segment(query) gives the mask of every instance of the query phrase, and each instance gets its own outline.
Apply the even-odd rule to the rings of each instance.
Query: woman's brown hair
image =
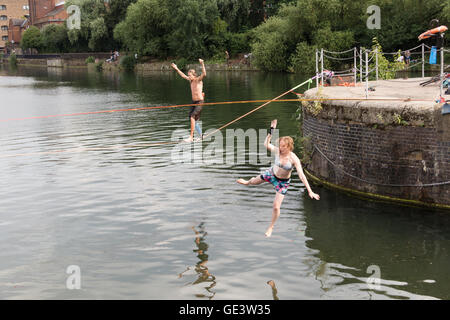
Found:
[[[293,139],[289,136],[283,136],[278,139],[278,146],[282,140],[286,144],[290,151],[293,151],[294,149],[294,143]]]

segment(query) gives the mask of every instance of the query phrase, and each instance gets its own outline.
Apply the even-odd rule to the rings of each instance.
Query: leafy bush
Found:
[[[252,32],[253,41],[251,48],[256,66],[268,71],[286,71],[288,68],[289,57],[296,50],[296,45],[301,39],[301,33],[297,27],[302,25],[298,19],[299,12],[302,12],[294,5],[281,6],[279,13],[275,16],[270,17],[267,21],[256,28]]]
[[[17,66],[17,57],[15,53],[12,53],[9,57],[9,64],[12,66]]]
[[[212,54],[217,53],[220,49],[220,41],[218,41],[217,36],[223,33],[225,24],[219,17],[219,13],[216,1],[204,0],[186,0],[182,1],[178,0],[166,0],[169,14],[169,34],[164,35],[167,40],[168,47],[171,55],[182,57],[193,60],[197,59],[201,57],[205,58]],[[208,46],[213,44],[215,48]]]
[[[227,30],[227,23],[219,18],[217,18],[214,22],[212,26],[212,34],[208,35],[205,43],[207,46],[208,55],[213,56],[218,55],[224,52],[226,47],[226,43],[229,42],[230,34]]]
[[[206,61],[206,64],[215,64],[224,63],[226,60],[225,54],[224,52],[220,52],[218,53],[217,53]]]
[[[96,70],[100,72],[101,71],[103,70],[103,62],[99,61],[101,62],[96,63],[95,66]]]
[[[316,48],[307,44],[306,42],[301,42],[297,44],[295,53],[290,56],[290,62],[288,70],[295,73],[310,74],[315,74],[315,52]]]
[[[332,31],[330,27],[326,26],[318,30],[313,33],[313,44],[318,48],[323,48],[328,51],[340,52],[349,50],[354,44],[354,37],[353,32],[349,31]],[[345,64],[353,66],[354,59],[344,60],[338,60],[330,59],[324,56],[324,68],[334,70],[342,70],[343,64]],[[341,59],[344,58],[348,58],[353,56],[353,52],[339,55],[331,54],[327,54],[330,56]],[[315,58],[314,53],[308,57],[315,63]],[[347,65],[346,69],[350,69]]]
[[[23,34],[21,44],[22,49],[26,50],[27,49],[35,49],[39,50],[42,46],[41,32],[40,31],[37,27],[33,26],[30,26]]]
[[[251,49],[250,44],[250,37],[249,33],[231,33],[229,37],[229,44],[228,46],[230,50],[230,55],[234,55],[239,53],[250,52]]]
[[[376,54],[378,57],[378,71],[379,79],[391,79],[395,78],[396,71],[404,69],[405,64],[402,62],[398,62],[397,59],[400,55],[400,51],[394,58],[394,61],[389,61],[383,54],[383,50],[376,37],[372,39],[373,45],[371,49],[372,51],[368,56],[371,61],[369,66],[369,70],[375,69],[376,65]],[[369,76],[372,80],[376,78],[376,74],[374,73]],[[377,53],[373,52],[377,49]]]
[[[42,50],[46,52],[65,52],[70,45],[69,44],[68,31],[65,23],[60,25],[56,24],[49,24],[44,27],[41,31]]]
[[[252,45],[252,52],[255,60],[254,61],[255,65],[260,68],[267,71],[283,71],[287,69],[288,65],[288,53],[286,44],[283,40],[282,35],[275,33],[269,34],[264,34],[260,36],[260,41],[256,42]]]
[[[86,64],[93,63],[95,63],[95,58],[93,56],[89,56],[85,61]]]
[[[167,40],[170,29],[170,13],[166,1],[158,0],[141,0],[132,4],[128,7],[125,19],[115,26],[114,31],[114,39],[122,43],[125,48],[132,52],[136,52],[140,55],[146,55],[160,57],[166,57],[168,51],[167,44]]]
[[[131,55],[127,55],[122,58],[120,62],[121,66],[127,71],[133,71],[135,67],[136,63],[136,59],[132,56]]]
[[[185,58],[180,58],[176,60],[175,63],[180,70],[182,70],[186,68],[186,67],[189,63],[189,61]]]

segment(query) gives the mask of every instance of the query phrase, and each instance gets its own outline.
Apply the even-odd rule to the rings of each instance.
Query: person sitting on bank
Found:
[[[105,61],[109,63],[110,63],[114,61],[115,55],[112,50],[111,52],[110,50],[110,58]]]
[[[409,50],[408,49],[405,53],[405,56],[404,61],[407,67],[409,66],[411,59],[411,54]]]

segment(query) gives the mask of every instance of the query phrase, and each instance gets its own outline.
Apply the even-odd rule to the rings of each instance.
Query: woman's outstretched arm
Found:
[[[311,199],[320,200],[320,196],[317,194],[313,192],[305,175],[303,171],[301,163],[299,159],[296,155],[292,153],[293,155],[294,164],[295,166],[300,179],[302,181],[306,188]]]
[[[272,119],[270,131],[265,140],[264,145],[270,152],[276,151],[277,147],[276,147],[270,143],[270,142],[272,135],[273,132],[271,131],[274,130],[276,128],[277,124],[277,120],[275,118],[273,121]]]

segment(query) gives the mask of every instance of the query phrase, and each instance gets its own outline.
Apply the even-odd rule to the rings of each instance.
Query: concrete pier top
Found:
[[[318,115],[322,118],[349,121],[356,121],[367,124],[387,125],[392,124],[399,120],[414,126],[428,126],[433,125],[437,115],[441,113],[442,104],[437,102],[440,97],[440,90],[439,81],[423,86],[419,84],[432,78],[418,78],[387,80],[370,81],[368,87],[375,89],[369,92],[366,101],[366,83],[357,83],[356,87],[333,86],[314,88],[305,92],[305,98],[326,98],[335,99],[314,104],[310,103],[304,105],[311,114]],[[375,101],[371,99],[397,99]],[[450,95],[444,95],[444,98],[450,99]]]
[[[368,86],[376,91],[368,91],[368,99],[403,99],[398,101],[373,101],[367,102],[361,101],[360,103],[364,104],[368,103],[373,107],[394,107],[404,106],[406,102],[409,107],[432,108],[436,108],[436,100],[439,99],[440,91],[439,81],[423,86],[419,84],[431,79],[429,76],[425,78],[416,78],[388,80],[370,81]],[[357,99],[366,99],[366,86],[365,82],[361,83],[358,82],[356,87],[334,86],[310,89],[304,95],[309,98],[319,95],[328,98],[342,99],[346,98]],[[342,105],[342,101],[330,101],[330,104],[338,104]],[[354,104],[358,102],[350,99],[347,103]],[[427,100],[416,102],[415,100]],[[409,102],[404,100],[413,100]]]

